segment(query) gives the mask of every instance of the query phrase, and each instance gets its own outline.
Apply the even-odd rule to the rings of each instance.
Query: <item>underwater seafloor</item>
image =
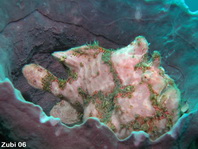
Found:
[[[113,148],[122,149],[148,148],[157,149],[192,149],[198,147],[198,82],[198,12],[191,12],[187,7],[182,0],[107,0],[103,1],[91,0],[57,0],[7,1],[5,0],[0,2],[0,14],[1,18],[0,25],[0,128],[1,139],[0,142],[26,142],[27,148],[44,149],[59,149],[63,148],[82,149],[115,149]],[[124,140],[118,140],[114,134],[104,125],[95,119],[89,119],[83,124],[73,127],[68,127],[61,123],[59,119],[48,116],[51,109],[60,99],[47,92],[35,89],[28,84],[22,73],[22,68],[25,64],[34,63],[41,65],[49,70],[59,77],[64,78],[67,76],[62,65],[51,56],[51,52],[65,50],[88,43],[99,41],[101,47],[116,49],[128,45],[135,37],[140,35],[144,36],[149,41],[149,54],[155,50],[160,51],[162,58],[162,65],[166,71],[175,81],[181,92],[182,101],[181,105],[189,105],[188,111],[180,117],[180,118],[170,131],[154,141],[150,140],[148,134],[142,131],[138,132],[132,132],[131,136]]]

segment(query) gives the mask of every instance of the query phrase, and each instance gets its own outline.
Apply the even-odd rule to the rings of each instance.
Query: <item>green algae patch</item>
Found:
[[[73,79],[73,80],[77,80],[78,78],[78,73],[74,71],[70,71],[69,73],[69,77]]]
[[[106,51],[102,54],[102,61],[107,64],[109,64],[110,60],[111,62],[111,57],[112,51],[108,50],[104,50]]]
[[[47,71],[47,75],[42,79],[43,90],[45,90],[49,92],[51,92],[51,83],[56,80],[56,77],[55,76],[48,72]]]
[[[66,85],[67,80],[62,79],[58,79],[58,84],[60,89],[64,89]]]

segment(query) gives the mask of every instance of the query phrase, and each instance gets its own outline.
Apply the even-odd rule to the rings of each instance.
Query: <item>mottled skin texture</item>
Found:
[[[63,80],[56,77],[39,65],[32,64],[26,65],[23,69],[23,73],[30,85],[39,89],[43,89],[52,93],[56,96],[60,97],[63,100],[54,107],[51,111],[51,115],[61,118],[63,122],[70,124],[79,122],[88,118],[89,117],[97,117],[114,131],[118,138],[123,139],[129,136],[132,131],[137,131],[142,130],[150,134],[153,140],[169,130],[178,118],[179,112],[178,108],[180,100],[180,93],[174,82],[169,76],[165,74],[164,69],[160,67],[160,54],[155,51],[149,61],[147,57],[148,44],[145,38],[139,35],[131,44],[126,47],[114,51],[105,49],[101,47],[97,44],[89,45],[73,48],[67,51],[53,53],[53,56],[56,58],[70,69],[68,80]]]

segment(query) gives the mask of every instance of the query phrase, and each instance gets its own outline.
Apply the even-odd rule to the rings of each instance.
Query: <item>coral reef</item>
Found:
[[[112,131],[94,119],[89,119],[84,123],[76,127],[70,128],[61,123],[59,119],[51,117],[46,116],[40,107],[30,102],[25,101],[22,96],[20,92],[14,88],[13,84],[7,79],[0,81],[0,132],[9,136],[9,141],[26,142],[27,148],[34,149],[45,149],[43,148],[54,149],[56,148],[61,149],[65,149],[65,147],[75,149],[79,149],[94,148],[99,149],[103,148],[118,149],[138,149],[142,148],[165,149],[173,149],[177,148],[184,149],[188,148],[193,145],[193,149],[195,149],[197,145],[192,141],[195,141],[198,135],[198,131],[197,127],[198,123],[198,111],[193,111],[188,114],[184,114],[176,123],[172,129],[167,133],[155,141],[151,141],[148,135],[142,131],[138,132],[133,131],[128,139],[121,141],[116,138]]]
[[[132,131],[138,131],[142,130],[150,134],[152,139],[154,139],[169,131],[178,118],[179,112],[180,92],[172,79],[168,76],[160,65],[161,58],[159,52],[154,51],[151,59],[149,59],[148,52],[148,43],[144,37],[138,35],[133,42],[126,47],[116,50],[110,50],[102,48],[96,43],[89,45],[85,45],[71,49],[67,51],[53,53],[53,56],[69,68],[69,77],[65,80],[57,77],[41,66],[34,64],[26,65],[23,69],[23,73],[30,85],[36,88],[45,90],[52,93],[62,99],[62,101],[53,107],[50,114],[56,117],[60,117],[62,121],[68,124],[76,123],[91,117],[97,117],[114,131],[118,138],[123,139],[129,136]]]
[[[116,0],[113,1],[109,0],[102,1],[92,0],[74,0],[70,1],[66,0],[46,0],[42,1],[38,0],[30,1],[21,0],[19,1],[0,1],[0,13],[1,17],[0,26],[0,92],[0,135],[1,141],[27,142],[27,148],[45,149],[63,148],[82,149],[87,148],[132,149],[146,148],[161,149],[198,149],[198,93],[196,89],[198,85],[198,60],[197,56],[198,52],[198,13],[190,12],[185,5],[183,0],[128,0],[124,1]],[[132,131],[131,136],[123,141],[117,139],[111,131],[105,127],[95,119],[89,118],[86,122],[71,128],[61,123],[55,123],[57,120],[52,117],[47,117],[44,113],[50,116],[50,111],[55,104],[70,105],[63,99],[61,103],[59,98],[48,92],[36,89],[29,85],[21,72],[22,67],[26,64],[33,63],[39,64],[60,78],[67,76],[63,65],[54,59],[51,55],[54,50],[59,51],[68,49],[92,42],[95,40],[99,41],[102,47],[116,49],[124,46],[130,43],[137,35],[144,35],[151,44],[149,46],[149,56],[155,49],[161,53],[162,59],[161,65],[166,69],[166,73],[173,78],[181,92],[182,99],[181,105],[187,105],[180,110],[184,111],[188,110],[187,114],[182,115],[170,131],[154,141],[151,141],[149,136],[141,131]],[[72,120],[68,118],[66,122],[75,122],[75,115]],[[64,113],[65,119],[68,114]],[[6,78],[10,78],[8,82]]]

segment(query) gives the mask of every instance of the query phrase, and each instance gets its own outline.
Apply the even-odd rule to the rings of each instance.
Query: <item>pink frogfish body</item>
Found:
[[[148,43],[144,37],[138,35],[132,43],[125,47],[117,50],[108,50],[103,48],[96,44],[90,45],[85,45],[65,51],[53,53],[53,56],[69,68],[69,76],[66,80],[58,78],[41,66],[34,64],[28,64],[23,69],[23,73],[29,84],[34,87],[40,89],[45,90],[61,98],[61,102],[57,103],[52,109],[50,113],[52,116],[61,118],[62,122],[69,124],[81,122],[90,117],[95,117],[105,124],[115,133],[118,138],[123,139],[129,136],[132,131],[145,131],[154,139],[169,131],[178,118],[179,114],[180,92],[173,80],[168,76],[160,65],[161,58],[159,52],[154,51],[151,59],[148,60]]]

